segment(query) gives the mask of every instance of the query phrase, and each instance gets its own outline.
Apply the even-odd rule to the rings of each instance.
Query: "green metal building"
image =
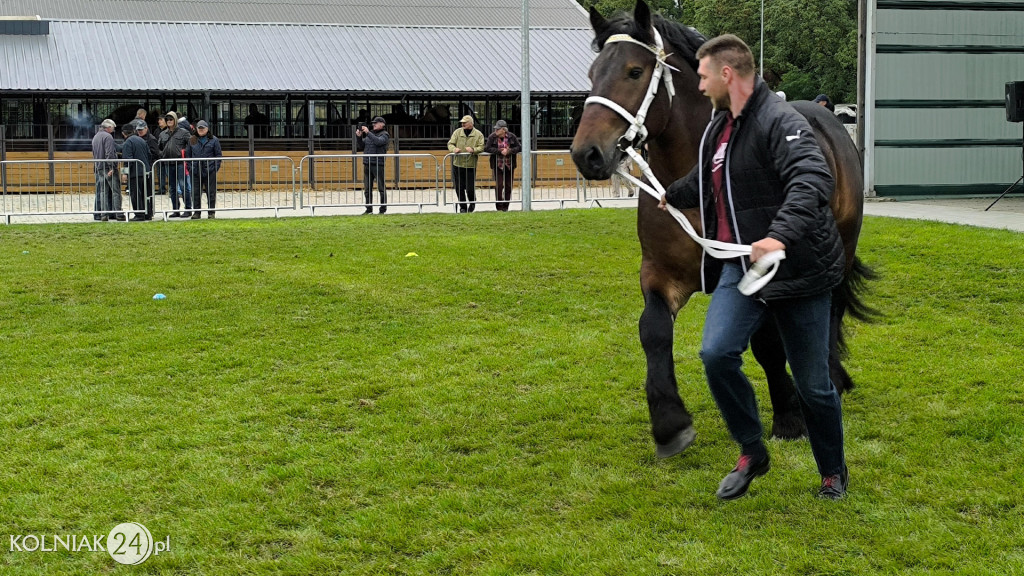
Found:
[[[979,195],[1000,193],[1024,173],[1024,124],[1007,121],[1005,91],[1007,81],[1024,81],[1024,0],[957,0],[937,1],[915,0],[866,0],[874,4],[867,17],[868,59],[864,110],[865,182],[867,195],[892,196]]]

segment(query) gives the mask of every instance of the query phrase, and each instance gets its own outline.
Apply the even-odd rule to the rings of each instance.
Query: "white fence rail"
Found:
[[[205,213],[209,216],[219,211],[260,210],[273,212],[276,217],[281,209],[296,210],[296,179],[294,162],[289,156],[229,156],[213,159],[198,158],[162,159],[153,164],[153,183],[155,212],[165,218],[180,216],[199,218],[198,214]]]
[[[211,171],[211,159],[162,159],[155,162],[145,182],[154,214],[159,218],[212,216],[223,211],[264,211],[275,216],[307,210],[310,215],[321,213],[351,213],[373,207],[380,212],[389,208],[455,211],[461,206],[454,187],[453,154],[402,153],[367,156],[363,154],[305,155],[297,162],[289,156],[226,156],[218,159],[219,169]],[[119,179],[117,198],[104,210],[98,202],[96,166],[106,161],[88,159],[56,160],[8,160],[0,163],[0,215],[8,225],[15,218],[34,216],[56,217],[45,221],[66,220],[68,216],[121,219],[143,212],[148,206],[135,207],[128,194],[133,183]],[[540,206],[575,207],[636,205],[638,194],[632,185],[617,177],[603,181],[588,181],[579,174],[567,150],[533,152],[531,183],[532,202]],[[473,177],[474,207],[483,210],[522,209],[522,165],[517,162],[506,197],[498,197],[498,183],[503,171],[491,168],[491,156],[481,153]],[[383,162],[383,180],[386,200],[381,198],[376,170],[369,202],[366,195],[367,160]],[[119,159],[116,163],[118,174],[130,164]],[[469,197],[462,207],[468,209]]]
[[[345,154],[341,155],[315,155],[302,157],[299,167],[301,186],[299,208],[309,210],[312,216],[317,208],[336,207],[363,207],[368,210],[375,206],[380,210],[398,206],[415,206],[420,213],[426,205],[441,205],[439,184],[440,170],[437,158],[429,154],[381,154],[377,155]],[[380,192],[382,185],[384,192],[384,198]],[[383,178],[379,178],[375,168]]]

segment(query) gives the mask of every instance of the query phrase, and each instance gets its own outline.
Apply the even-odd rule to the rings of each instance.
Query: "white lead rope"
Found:
[[[649,165],[634,148],[639,146],[646,140],[648,133],[644,125],[647,112],[656,95],[659,84],[664,83],[671,107],[674,90],[671,73],[665,70],[677,70],[666,62],[670,55],[665,53],[663,41],[656,28],[653,32],[655,46],[647,45],[626,34],[616,34],[609,37],[604,43],[626,42],[638,45],[650,51],[655,57],[656,63],[646,95],[635,116],[614,101],[600,96],[590,96],[585,101],[585,105],[596,103],[607,107],[625,119],[629,126],[626,132],[619,140],[619,149],[624,150],[639,167],[653,187],[634,177],[620,166],[616,173],[649,193],[659,201],[666,192],[651,170]],[[712,257],[720,259],[728,259],[751,255],[751,246],[724,242],[704,238],[698,234],[683,214],[673,206],[666,204],[667,211],[680,224],[684,231]],[[775,275],[786,252],[780,250],[766,254],[753,264],[737,287],[744,294],[749,296],[763,288]]]
[[[750,245],[731,243],[705,238],[699,235],[682,212],[670,204],[665,203],[668,213],[678,222],[685,232],[711,256],[718,259],[728,259],[750,255],[752,250]],[[617,171],[619,175],[647,192],[660,202],[666,191],[651,170],[649,165],[634,148],[628,147],[625,151],[641,170],[652,186],[647,184],[620,167]],[[741,292],[746,295],[752,295],[764,287],[775,275],[780,265],[781,260],[785,258],[785,252],[780,250],[761,257],[771,266],[766,271],[758,269],[755,276],[753,265],[742,283]]]

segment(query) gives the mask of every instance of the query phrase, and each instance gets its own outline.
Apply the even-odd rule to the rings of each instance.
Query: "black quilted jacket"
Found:
[[[766,237],[776,238],[786,246],[786,256],[776,276],[757,296],[767,300],[813,295],[832,289],[841,282],[844,268],[843,247],[829,203],[834,187],[834,181],[808,122],[788,104],[776,95],[758,77],[753,94],[736,120],[727,150],[725,200],[735,243],[750,244]],[[700,208],[704,237],[716,238],[716,221],[710,173],[713,149],[726,122],[726,110],[714,114],[702,140],[700,161],[691,173],[672,184],[667,191],[667,201],[678,208]],[[722,263],[704,253],[703,290],[710,293],[716,286]],[[749,259],[743,258],[743,268],[749,267]]]

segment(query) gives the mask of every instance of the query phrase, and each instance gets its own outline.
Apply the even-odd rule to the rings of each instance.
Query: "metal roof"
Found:
[[[389,27],[328,25],[51,21],[49,36],[0,35],[0,91],[191,91],[234,92],[277,91],[344,91],[366,93],[517,93],[520,89],[520,29],[511,28]],[[590,29],[530,29],[531,91],[542,93],[585,93],[589,91],[588,69],[595,56],[589,47],[593,34]]]
[[[513,0],[3,0],[0,4],[0,16],[24,16],[39,15],[45,18],[61,20],[119,20],[195,22],[296,23],[407,26],[440,26],[495,27],[518,26],[521,21],[521,3]],[[532,25],[550,27],[588,27],[588,13],[573,0],[529,0],[530,20]]]

